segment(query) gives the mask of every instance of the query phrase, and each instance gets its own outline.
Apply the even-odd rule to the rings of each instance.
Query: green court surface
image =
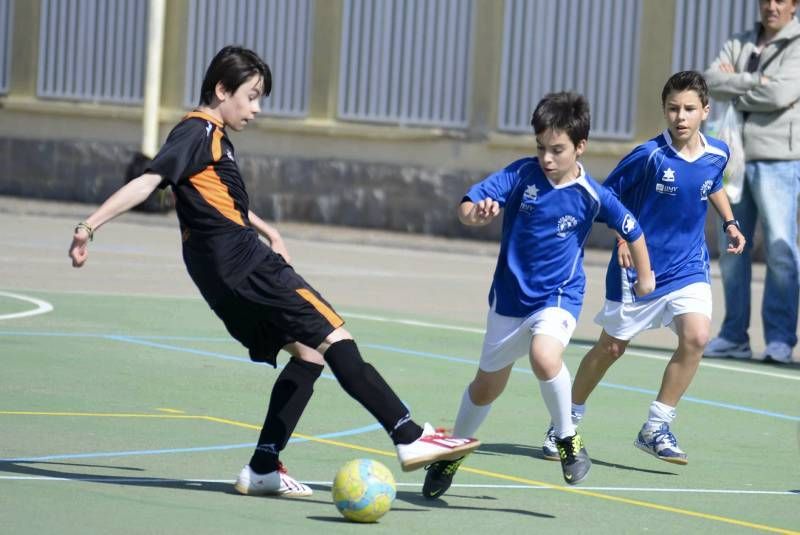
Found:
[[[480,431],[483,447],[466,461],[445,498],[429,502],[419,495],[424,472],[401,473],[390,441],[366,411],[349,398],[327,372],[316,384],[315,395],[282,459],[294,476],[315,488],[313,497],[295,500],[238,496],[231,483],[249,457],[265,412],[268,394],[277,373],[269,367],[248,362],[244,349],[232,340],[201,299],[8,290],[0,295],[0,345],[3,364],[0,382],[0,529],[3,533],[529,533],[741,533],[757,531],[789,533],[800,529],[799,369],[746,362],[704,362],[680,409],[673,429],[691,458],[687,466],[669,465],[643,453],[631,445],[661,379],[666,352],[635,347],[608,375],[595,393],[581,429],[594,463],[589,479],[579,487],[564,486],[558,463],[541,460],[540,445],[548,420],[536,383],[524,358]],[[388,379],[418,420],[451,427],[464,388],[475,372],[483,328],[435,317],[410,317],[365,307],[340,310],[366,357]],[[360,526],[343,521],[330,501],[330,482],[340,464],[360,456],[384,461],[399,482],[393,510],[376,525]],[[588,341],[574,340],[565,359],[574,373]]]

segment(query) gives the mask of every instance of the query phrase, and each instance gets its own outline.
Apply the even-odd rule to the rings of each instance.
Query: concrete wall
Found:
[[[504,135],[495,131],[504,3],[491,0],[477,0],[475,18],[475,48],[469,126],[465,131],[358,124],[336,120],[342,0],[316,1],[311,76],[310,117],[299,120],[261,118],[245,133],[232,135],[255,210],[274,220],[308,221],[452,236],[496,238],[499,226],[481,230],[467,229],[458,224],[453,211],[467,187],[489,172],[534,151],[533,135]],[[141,108],[134,107],[40,100],[35,96],[40,2],[35,0],[15,3],[11,88],[0,102],[0,194],[98,203],[121,185],[124,170],[141,141]],[[660,110],[660,88],[670,71],[675,2],[643,2],[642,33],[634,138],[623,143],[592,139],[583,161],[592,174],[601,180],[634,145],[655,135],[664,126]],[[188,1],[171,0],[168,4],[160,122],[161,139],[186,111],[182,106]],[[610,242],[609,232],[598,232],[589,244],[607,247]]]

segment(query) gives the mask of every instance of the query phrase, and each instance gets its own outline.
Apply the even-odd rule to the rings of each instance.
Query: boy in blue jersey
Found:
[[[585,277],[582,266],[583,246],[595,220],[604,221],[628,241],[634,263],[642,275],[634,284],[638,295],[645,295],[654,289],[654,281],[642,232],[635,218],[610,192],[597,184],[578,161],[587,144],[590,122],[588,102],[576,93],[555,93],[546,96],[537,106],[531,121],[536,136],[538,157],[521,159],[494,173],[470,189],[458,209],[462,224],[472,226],[486,225],[504,211],[500,252],[490,293],[486,332],[478,372],[463,394],[453,433],[474,433],[490,411],[491,404],[504,390],[515,361],[527,352],[546,405],[555,425],[564,478],[568,484],[577,484],[587,476],[591,462],[570,418],[570,375],[562,360],[562,354],[574,330],[583,300]],[[436,462],[429,466],[423,489],[424,497],[440,497],[449,487],[462,459]]]
[[[741,254],[745,243],[722,186],[722,174],[729,156],[728,148],[723,142],[703,135],[699,129],[709,112],[707,85],[702,76],[693,70],[673,74],[662,89],[662,105],[668,128],[656,137],[636,148],[618,164],[604,183],[638,219],[646,236],[656,279],[656,290],[646,296],[634,292],[629,247],[621,240],[612,254],[606,277],[606,302],[595,321],[604,328],[598,341],[582,360],[573,385],[573,420],[577,423],[583,416],[586,400],[608,369],[624,352],[631,339],[644,330],[669,326],[678,336],[678,346],[667,365],[656,400],[651,403],[648,418],[637,437],[634,445],[662,460],[678,464],[687,464],[687,455],[679,447],[669,427],[675,416],[675,407],[688,387],[696,371],[709,336],[711,313],[710,261],[703,232],[709,200],[724,221],[723,227],[729,240],[727,253]],[[552,425],[542,448],[545,458],[555,459],[557,454]]]

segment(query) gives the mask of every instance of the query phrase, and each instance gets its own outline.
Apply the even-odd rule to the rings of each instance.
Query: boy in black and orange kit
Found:
[[[479,441],[469,438],[458,439],[437,433],[429,423],[422,427],[413,421],[406,407],[374,368],[363,360],[351,335],[342,327],[344,322],[333,309],[291,266],[288,251],[279,233],[250,210],[248,196],[236,162],[234,149],[225,128],[241,131],[260,110],[260,99],[271,92],[271,69],[252,50],[229,46],[219,51],[207,69],[202,87],[200,105],[176,126],[144,174],[126,184],[76,227],[69,253],[76,268],[84,264],[88,255],[88,244],[97,228],[145,200],[158,186],[173,186],[183,242],[183,256],[188,272],[212,310],[220,317],[231,335],[248,348],[251,360],[275,365],[278,352],[283,349],[292,355],[273,386],[266,419],[250,462],[241,471],[234,487],[243,494],[294,496],[309,496],[312,489],[290,477],[278,460],[312,394],[313,385],[327,362],[342,387],[378,420],[393,440],[403,471],[415,470],[434,461],[457,459],[479,447]]]

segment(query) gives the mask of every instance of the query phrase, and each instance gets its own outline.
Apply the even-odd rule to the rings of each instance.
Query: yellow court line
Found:
[[[185,414],[185,411],[175,409],[167,408],[157,408],[156,410],[168,413],[177,414]]]
[[[740,526],[768,532],[790,535],[800,535],[800,532],[766,525],[748,522],[726,517],[679,508],[661,505],[654,503],[615,496],[573,487],[562,486],[500,473],[467,467],[463,467],[459,470],[489,477],[575,494],[688,516]],[[120,413],[60,412],[28,411],[0,411],[0,415],[72,416],[135,418],[190,419],[198,419],[251,429],[260,429],[261,426],[233,420],[205,415]],[[390,457],[395,457],[395,453],[387,451],[334,440],[319,438],[308,435],[293,432],[293,436],[313,442]]]
[[[37,411],[0,411],[0,415],[15,415],[38,416],[54,416],[77,417],[100,417],[123,418],[185,419],[203,419],[202,416],[175,414],[159,414],[137,413],[110,413],[88,412],[59,412]]]
[[[800,535],[800,532],[759,524],[748,522],[726,517],[662,505],[654,503],[626,498],[585,490],[578,488],[555,485],[544,482],[488,471],[461,466],[460,470],[488,477],[510,481],[586,496],[652,509],[721,522],[764,531],[789,535]],[[353,449],[390,457],[394,458],[395,454],[387,451],[364,447],[343,442],[317,438],[313,436],[293,433],[293,435],[310,441]]]

